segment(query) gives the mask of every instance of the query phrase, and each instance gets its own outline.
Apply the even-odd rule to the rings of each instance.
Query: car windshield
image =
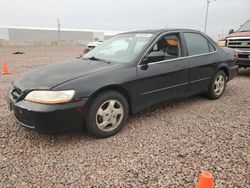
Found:
[[[83,58],[86,59],[100,59],[104,60],[108,62],[115,63],[123,64],[124,63],[129,63],[139,55],[139,54],[150,40],[152,36],[152,34],[146,33],[138,33],[136,34],[121,34],[113,37],[105,41],[89,52],[84,55]]]
[[[249,20],[243,24],[238,31],[241,32],[246,31],[250,31],[250,20]]]

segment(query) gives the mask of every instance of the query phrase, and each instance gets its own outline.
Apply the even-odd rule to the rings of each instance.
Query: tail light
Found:
[[[239,61],[239,57],[237,52],[235,52],[234,55],[234,59],[237,64]]]

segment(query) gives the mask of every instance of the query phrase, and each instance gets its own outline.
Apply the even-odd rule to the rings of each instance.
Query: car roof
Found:
[[[159,34],[161,34],[165,32],[185,32],[183,31],[188,32],[199,32],[200,34],[200,31],[191,29],[183,29],[173,28],[170,28],[166,29],[158,29],[144,30],[140,30],[130,31],[122,33],[119,34],[129,34],[144,33]]]

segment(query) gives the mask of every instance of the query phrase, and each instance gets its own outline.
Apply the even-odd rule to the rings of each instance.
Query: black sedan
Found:
[[[237,74],[238,68],[234,51],[218,47],[216,43],[207,36],[199,31],[182,29],[166,29],[164,30],[149,30],[130,32],[117,35],[104,42],[80,58],[71,62],[49,65],[28,73],[14,81],[8,96],[10,103],[10,108],[16,120],[23,126],[39,131],[48,133],[78,129],[85,129],[93,136],[101,138],[112,136],[122,129],[129,116],[150,106],[168,100],[185,97],[205,92],[210,99],[217,99],[221,97],[225,89],[227,82]]]

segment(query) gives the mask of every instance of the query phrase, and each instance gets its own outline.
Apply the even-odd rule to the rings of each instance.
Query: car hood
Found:
[[[235,32],[229,35],[227,38],[234,37],[248,37],[246,36],[250,37],[250,32],[246,31],[247,32]]]
[[[51,89],[56,86],[66,82],[80,77],[99,72],[112,67],[114,65],[99,61],[96,61],[79,59],[77,60],[73,60],[69,62],[60,63],[49,65],[43,67],[29,72],[22,76],[18,79],[14,81],[13,85],[23,91],[25,90],[44,89]]]

